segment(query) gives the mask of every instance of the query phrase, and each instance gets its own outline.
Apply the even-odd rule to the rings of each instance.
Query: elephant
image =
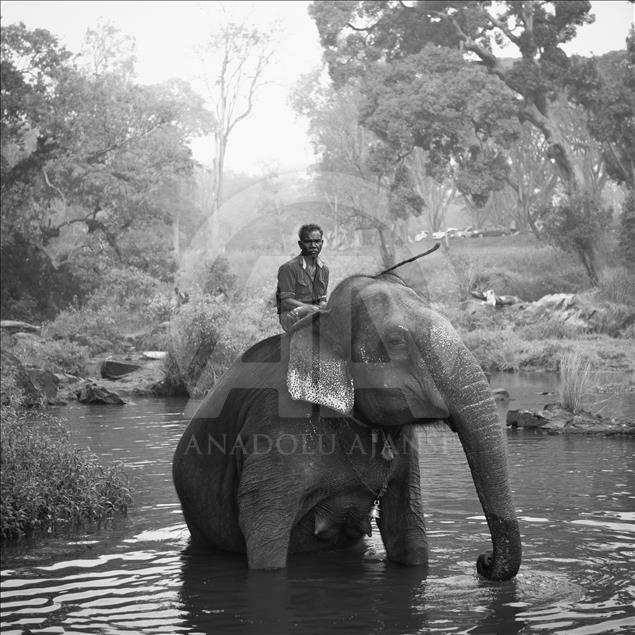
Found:
[[[417,438],[418,428],[441,421],[449,426],[461,442],[490,531],[493,549],[477,557],[477,573],[490,580],[506,580],[515,577],[521,562],[521,539],[512,499],[507,460],[506,436],[485,374],[447,319],[434,310],[397,275],[384,273],[376,275],[353,275],[336,286],[325,308],[296,322],[289,334],[274,335],[253,345],[224,373],[196,410],[176,449],[173,462],[173,479],[193,545],[246,553],[250,569],[280,569],[287,566],[288,554],[342,547],[360,542],[377,524],[389,561],[427,568],[428,550],[421,493]]]

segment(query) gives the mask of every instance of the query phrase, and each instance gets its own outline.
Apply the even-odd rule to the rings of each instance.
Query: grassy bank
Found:
[[[486,371],[558,370],[561,357],[574,350],[585,354],[594,370],[634,370],[635,362],[632,347],[624,347],[624,340],[635,337],[635,325],[627,317],[635,312],[635,277],[614,260],[614,245],[605,245],[599,287],[593,288],[575,256],[539,242],[531,234],[507,237],[478,239],[455,239],[434,254],[398,269],[405,282],[450,320]],[[256,341],[280,331],[275,311],[274,294],[277,267],[291,254],[257,251],[228,251],[220,262],[202,264],[195,262],[189,271],[179,271],[179,287],[189,293],[189,302],[179,305],[175,300],[173,285],[115,271],[83,307],[63,311],[53,322],[43,325],[43,340],[21,340],[15,344],[13,353],[25,364],[29,363],[55,371],[81,375],[90,358],[146,350],[167,350],[167,384],[174,393],[182,392],[200,398],[239,354]],[[498,295],[512,295],[529,304],[547,295],[565,293],[583,297],[591,312],[599,305],[607,319],[588,328],[549,315],[525,324],[512,309],[479,308],[469,292],[490,288]],[[383,269],[375,248],[335,251],[325,244],[324,255],[331,272],[330,290],[351,273],[375,274]],[[431,240],[402,247],[395,260],[405,259],[432,246]]]
[[[131,500],[126,474],[120,463],[102,464],[96,455],[74,446],[69,428],[63,422],[43,412],[28,412],[20,407],[21,394],[5,374],[2,385],[1,427],[0,500],[0,539],[15,540],[35,532],[52,533],[60,529],[91,523],[100,523],[116,515],[124,515]]]

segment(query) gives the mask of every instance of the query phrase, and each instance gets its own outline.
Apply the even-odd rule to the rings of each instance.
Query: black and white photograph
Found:
[[[4,634],[502,635],[635,633],[635,0],[4,0],[0,6],[0,318],[0,631]]]

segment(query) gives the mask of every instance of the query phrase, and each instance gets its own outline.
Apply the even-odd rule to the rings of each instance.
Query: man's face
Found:
[[[314,230],[303,234],[302,238],[298,243],[301,249],[302,255],[315,257],[320,253],[323,243],[321,234],[318,230]]]

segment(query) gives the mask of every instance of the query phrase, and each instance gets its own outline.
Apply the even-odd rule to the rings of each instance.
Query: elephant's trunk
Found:
[[[468,460],[477,492],[490,529],[493,545],[493,554],[482,554],[477,560],[477,571],[490,580],[508,580],[517,574],[521,560],[521,545],[519,529],[513,505],[508,473],[506,436],[486,377],[473,356],[465,347],[450,327],[435,325],[431,334],[434,344],[418,342],[427,367],[437,387],[448,405],[452,419]]]

